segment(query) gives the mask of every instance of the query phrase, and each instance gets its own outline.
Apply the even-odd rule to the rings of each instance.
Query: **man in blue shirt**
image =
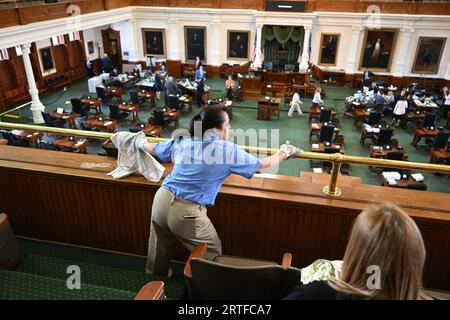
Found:
[[[203,80],[203,82],[206,78],[206,74],[205,76],[206,72],[205,73],[204,68],[202,64],[196,72],[195,77],[195,81],[200,82],[198,81]]]
[[[184,137],[156,144],[145,142],[138,147],[147,152],[154,155],[164,162],[174,162],[173,170],[165,179],[161,188],[157,191],[153,203],[147,265],[147,272],[166,275],[169,270],[169,263],[176,241],[180,241],[190,252],[196,244],[206,243],[208,249],[205,257],[211,260],[222,253],[221,241],[214,227],[208,217],[206,206],[213,206],[218,193],[225,179],[232,174],[238,174],[248,179],[252,178],[255,173],[264,171],[279,164],[283,160],[295,155],[298,151],[294,146],[284,144],[277,153],[261,160],[245,152],[233,143],[228,141],[230,130],[229,118],[225,109],[216,107],[207,107],[191,120],[190,133]]]

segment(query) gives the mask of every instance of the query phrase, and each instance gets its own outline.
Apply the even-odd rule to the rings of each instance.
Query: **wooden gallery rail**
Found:
[[[340,163],[348,163],[435,171],[450,174],[448,166],[380,160],[348,156],[324,155],[302,151],[296,157],[334,162],[334,170],[325,195],[323,182],[317,183],[309,177],[292,177],[277,175],[258,175],[249,180],[233,175],[226,180],[219,194],[214,207],[208,208],[208,213],[221,238],[225,254],[251,257],[279,261],[283,252],[288,251],[293,252],[293,265],[303,267],[320,258],[335,260],[342,258],[354,218],[371,203],[389,201],[398,204],[417,222],[426,244],[427,254],[424,279],[426,287],[450,291],[450,198],[450,194],[409,190],[400,190],[362,184],[356,186],[338,181]],[[117,181],[105,174],[115,168],[117,159],[105,157],[8,146],[0,146],[0,211],[8,213],[12,226],[17,234],[34,238],[141,255],[146,255],[153,197],[162,183],[150,183],[141,176],[135,175]],[[6,123],[0,123],[0,128],[42,131],[91,138],[108,139],[112,134]],[[180,247],[176,255],[179,260],[186,258],[186,251]],[[167,164],[166,176],[172,167]],[[274,150],[259,150],[263,152]]]

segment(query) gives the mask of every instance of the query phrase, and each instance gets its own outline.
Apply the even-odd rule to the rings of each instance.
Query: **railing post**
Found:
[[[333,161],[332,171],[330,183],[329,185],[324,187],[323,189],[323,193],[327,194],[328,196],[337,197],[341,195],[342,194],[341,190],[337,187],[337,183],[338,175],[339,175],[342,162],[342,155],[340,154],[335,154]]]

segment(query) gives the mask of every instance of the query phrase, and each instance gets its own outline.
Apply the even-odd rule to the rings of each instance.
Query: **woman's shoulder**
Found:
[[[308,284],[297,286],[293,290],[289,295],[284,298],[284,300],[359,300],[364,298],[356,295],[351,295],[339,292],[333,288],[329,285],[328,281],[315,281]]]

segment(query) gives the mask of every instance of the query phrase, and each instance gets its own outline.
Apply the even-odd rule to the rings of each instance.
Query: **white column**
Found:
[[[211,61],[208,61],[208,64],[216,66],[219,66],[221,63],[221,51],[222,53],[221,46],[222,42],[221,41],[221,33],[220,35],[221,30],[220,28],[221,24],[219,20],[213,20],[211,23],[212,35],[211,33],[212,41],[212,57]]]
[[[414,34],[414,29],[407,29],[403,28],[401,31],[401,36],[400,43],[397,44],[397,48],[399,48],[398,54],[395,60],[396,62],[393,69],[393,75],[396,77],[402,77],[406,73],[410,73],[405,71],[406,60],[408,53],[412,53],[411,39],[413,32]]]
[[[347,60],[347,64],[345,72],[348,73],[354,73],[355,71],[356,64],[356,60],[358,52],[358,44],[360,43],[360,39],[363,29],[363,27],[359,26],[356,26],[352,27],[352,35],[350,44],[349,55]]]
[[[138,61],[145,60],[145,53],[143,48],[142,39],[142,34],[138,23],[136,19],[132,19],[130,20],[131,28],[130,26],[131,31],[131,35],[129,36],[133,37],[129,43],[131,45],[124,50],[125,51],[129,52],[129,60],[132,61]]]
[[[23,60],[27,79],[29,88],[29,92],[31,96],[32,102],[30,110],[32,111],[33,116],[33,120],[35,124],[40,124],[44,122],[41,112],[46,110],[39,98],[39,92],[37,88],[33,72],[31,61],[29,56],[30,52],[31,44],[27,44],[21,45],[22,53]]]
[[[262,41],[262,33],[263,25],[261,24],[257,24],[256,27],[257,33],[256,52],[255,61],[253,61],[253,68],[261,68],[262,66],[262,47],[261,49]]]
[[[449,56],[449,60],[447,64],[448,67],[447,68],[446,72],[445,79],[450,80],[450,54]]]
[[[311,32],[312,27],[310,26],[305,26],[304,28],[305,30],[303,46],[301,61],[299,66],[299,70],[302,72],[306,72],[308,70],[309,64],[308,66],[309,54],[309,43]]]
[[[179,60],[181,59],[179,50],[178,35],[178,21],[176,20],[169,20],[168,22],[170,27],[169,28],[169,35],[168,40],[169,38],[168,55],[168,59],[173,60]]]

